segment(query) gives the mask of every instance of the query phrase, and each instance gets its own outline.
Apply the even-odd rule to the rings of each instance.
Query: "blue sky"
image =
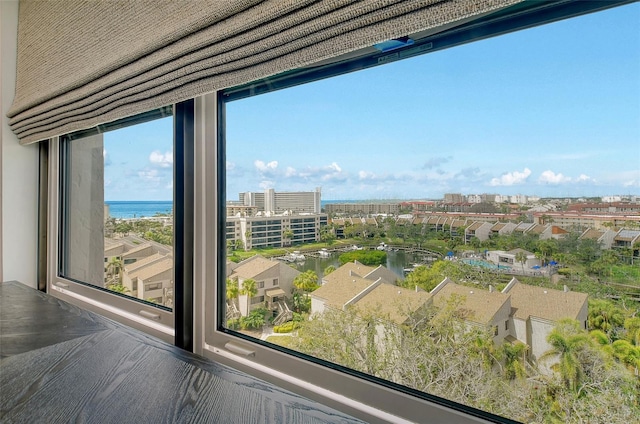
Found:
[[[640,32],[640,4],[631,5],[539,27],[269,94],[232,102],[227,105],[227,199],[237,199],[237,192],[274,188],[278,191],[309,191],[322,186],[323,199],[417,199],[440,198],[447,192],[514,194],[545,196],[596,196],[622,194],[640,195]],[[105,135],[105,196],[107,200],[171,199],[171,119],[166,119]],[[122,150],[114,143],[131,139]]]

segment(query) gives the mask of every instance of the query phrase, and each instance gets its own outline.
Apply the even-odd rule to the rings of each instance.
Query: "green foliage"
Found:
[[[108,286],[107,284],[107,289],[115,292],[122,293],[126,293],[130,292],[130,290],[121,284],[109,284]]]
[[[548,337],[552,349],[547,355],[557,373],[551,376],[540,374],[535,365],[527,362],[526,345],[505,343],[499,346],[493,344],[492,333],[466,324],[458,313],[460,299],[454,299],[439,311],[428,309],[412,315],[403,325],[391,324],[386,316],[375,309],[365,311],[349,308],[343,311],[330,309],[310,320],[300,320],[297,333],[288,337],[287,346],[298,351],[403,385],[524,422],[633,422],[640,412],[637,400],[640,388],[632,373],[627,370],[636,358],[636,347],[629,342],[610,344],[607,335],[599,330],[588,335],[575,320],[560,321]]]
[[[373,250],[357,250],[355,251],[347,252],[340,255],[339,258],[340,264],[342,265],[349,262],[357,261],[365,265],[369,266],[373,266],[382,265],[386,264],[387,258],[387,253],[383,251]]]
[[[240,318],[240,328],[244,330],[249,329],[261,329],[265,325],[266,321],[265,317],[268,312],[266,309],[262,308],[252,310],[247,316]]]
[[[237,298],[239,294],[239,290],[238,281],[237,279],[233,279],[227,278],[226,281],[226,299],[229,300]]]
[[[449,261],[440,260],[433,263],[432,267],[422,266],[418,266],[408,274],[404,281],[399,284],[406,288],[413,289],[417,286],[426,291],[430,291],[447,277],[454,277],[458,274],[459,264]]]
[[[257,282],[253,279],[247,279],[242,282],[242,286],[240,289],[239,293],[245,295],[249,296],[250,298],[255,296],[256,295],[258,290],[257,286]]]
[[[293,281],[294,286],[299,290],[309,292],[313,291],[319,287],[318,282],[318,277],[316,273],[312,270],[308,270],[296,276]]]
[[[588,325],[590,329],[599,330],[603,331],[611,340],[616,340],[618,331],[623,327],[625,320],[625,312],[610,301],[602,299],[589,299],[588,316]]]
[[[547,337],[547,341],[551,345],[551,349],[543,355],[540,359],[553,358],[558,357],[559,362],[553,368],[558,371],[563,382],[568,389],[577,392],[581,385],[584,374],[584,367],[578,356],[580,351],[589,347],[593,344],[593,340],[581,330],[578,322],[574,320],[566,319],[560,321]]]
[[[293,321],[289,321],[279,326],[274,326],[273,329],[274,333],[289,333],[296,329],[300,328],[300,323],[298,322]]]
[[[298,313],[309,312],[311,308],[311,298],[304,294],[296,291],[292,296],[292,305],[294,313]]]
[[[331,273],[336,270],[335,266],[331,265],[329,265],[324,269],[323,274],[325,276],[329,275]]]
[[[236,330],[240,329],[240,319],[238,318],[227,319],[227,325],[226,323],[227,328],[232,330]]]

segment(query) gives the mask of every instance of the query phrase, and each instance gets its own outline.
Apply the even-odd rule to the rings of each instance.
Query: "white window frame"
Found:
[[[49,138],[48,162],[47,237],[46,258],[47,292],[53,296],[84,309],[97,313],[129,326],[153,335],[169,343],[175,344],[175,320],[174,313],[152,306],[141,301],[105,291],[59,276],[60,253],[59,248],[62,234],[60,208],[60,168],[61,158],[60,137]]]
[[[446,423],[513,422],[506,418],[500,417],[443,399],[418,393],[394,384],[381,384],[379,380],[340,371],[335,367],[328,367],[297,355],[285,353],[287,349],[266,346],[249,337],[220,330],[222,317],[218,310],[217,297],[224,297],[217,285],[218,263],[209,259],[216,258],[217,249],[224,248],[225,230],[224,217],[218,216],[217,202],[226,202],[224,196],[217,192],[217,182],[220,174],[224,172],[225,154],[218,141],[217,119],[209,119],[225,113],[217,109],[217,93],[211,93],[196,99],[195,136],[196,161],[194,170],[196,183],[195,246],[196,344],[197,352],[220,363],[226,364],[369,422],[421,422]],[[515,23],[512,28],[494,32],[500,34],[623,4],[624,1],[588,10],[588,2],[568,4],[568,9],[536,11],[531,23]]]
[[[428,417],[430,422],[455,423],[487,423],[491,421],[453,409],[454,403],[443,399],[441,404],[416,397],[399,389],[395,389],[341,372],[313,362],[229,333],[218,330],[219,324],[217,298],[218,294],[217,279],[219,264],[214,260],[218,246],[217,237],[222,237],[220,243],[225,243],[225,223],[218,214],[218,201],[225,202],[217,194],[218,171],[217,160],[221,153],[217,141],[217,119],[210,119],[217,116],[217,93],[212,93],[195,99],[195,156],[194,173],[195,177],[194,256],[195,331],[194,344],[197,353],[215,361],[238,369],[368,422],[419,422]]]

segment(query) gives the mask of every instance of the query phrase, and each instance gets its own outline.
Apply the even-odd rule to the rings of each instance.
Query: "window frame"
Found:
[[[189,192],[188,188],[193,186],[193,100],[175,104],[71,134],[75,137],[96,134],[109,130],[150,121],[162,117],[173,116],[173,134],[174,166],[173,174],[174,184],[174,308],[163,308],[145,301],[114,293],[93,285],[61,276],[60,268],[62,257],[65,218],[63,209],[65,176],[64,161],[66,137],[70,140],[70,135],[55,137],[44,142],[47,146],[47,154],[40,157],[40,172],[47,177],[41,179],[41,187],[40,208],[46,211],[46,225],[41,225],[43,245],[39,252],[39,263],[46,264],[46,289],[49,294],[77,306],[103,315],[116,321],[148,333],[165,341],[190,350],[193,332],[193,314],[185,311],[193,311],[192,280],[193,266],[189,256],[193,253],[192,240],[188,236],[193,233],[193,191]],[[181,214],[179,231],[176,227],[176,214]],[[179,305],[176,299],[182,299]]]
[[[196,296],[201,295],[204,301],[196,314],[203,343],[197,352],[209,358],[234,367],[369,422],[421,422],[428,416],[430,422],[515,422],[509,419],[404,387],[312,358],[223,328],[224,312],[215,300],[224,299],[225,233],[226,182],[224,140],[225,102],[261,94],[390,62],[556,21],[631,3],[631,0],[617,0],[612,2],[596,1],[589,2],[569,1],[519,4],[492,15],[486,16],[440,32],[426,34],[411,46],[388,52],[379,52],[366,49],[311,66],[206,95],[196,100],[196,150],[203,163],[196,163],[197,205],[203,209],[196,213],[196,246],[202,249],[197,255],[196,270],[203,277],[197,285]],[[217,255],[213,264],[205,262],[206,255]],[[208,121],[208,116],[217,116],[215,122]]]

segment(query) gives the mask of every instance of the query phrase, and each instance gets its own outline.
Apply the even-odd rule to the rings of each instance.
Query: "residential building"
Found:
[[[485,258],[492,263],[496,265],[500,265],[512,267],[516,269],[522,267],[525,269],[530,269],[534,267],[540,267],[542,264],[541,260],[537,258],[535,254],[523,249],[518,248],[507,252],[499,250],[489,251],[485,252]],[[524,263],[519,262],[517,258],[519,253],[523,253],[525,258],[526,258]]]
[[[317,187],[313,192],[276,192],[275,189],[266,189],[263,193],[255,192],[247,192],[239,194],[239,202],[243,205],[249,207],[255,207],[260,211],[280,214],[284,212],[295,213],[321,213],[321,188]]]
[[[274,260],[267,259],[260,255],[256,255],[237,264],[228,277],[238,281],[238,286],[241,293],[238,298],[238,308],[242,316],[248,315],[251,310],[260,307],[265,307],[272,310],[278,310],[278,304],[283,302],[292,295],[293,281],[300,272],[286,264],[274,259]],[[254,296],[250,297],[246,294],[242,294],[243,284],[247,279],[253,279],[256,283],[257,292]]]
[[[327,225],[327,215],[323,213],[317,214],[308,213],[293,215],[263,215],[259,213],[255,216],[228,216],[226,220],[226,239],[228,243],[234,244],[238,241],[242,241],[242,246],[247,250],[265,247],[284,247],[297,244],[320,241],[320,228]]]
[[[577,320],[583,328],[587,329],[588,299],[588,294],[569,291],[565,285],[564,291],[522,284],[514,277],[507,286],[501,292],[510,296],[512,310],[509,324],[510,328],[510,334],[516,339],[529,347],[528,354],[531,359],[537,360],[551,348],[547,340],[548,335],[558,321],[565,318]]]
[[[395,215],[400,212],[401,204],[394,202],[383,202],[377,203],[365,202],[359,203],[329,203],[325,205],[324,209],[327,214],[334,215],[376,215],[380,214]]]
[[[511,312],[510,296],[493,290],[487,290],[459,285],[446,278],[429,293],[433,299],[433,306],[440,310],[452,308],[456,316],[462,319],[471,326],[483,329],[491,329],[494,343],[501,343],[509,333],[508,322]]]

